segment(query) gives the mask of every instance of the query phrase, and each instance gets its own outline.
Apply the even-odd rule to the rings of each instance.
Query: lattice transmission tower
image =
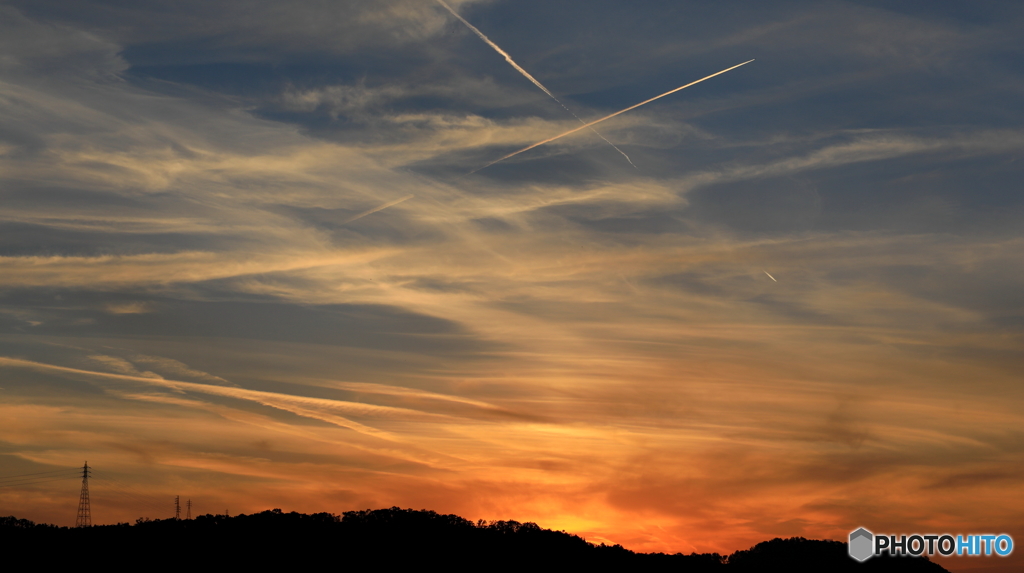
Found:
[[[180,515],[181,511],[180,500],[179,496],[175,496],[175,520],[180,520]]]
[[[76,527],[91,527],[91,509],[88,484],[88,479],[91,471],[86,461],[82,470],[82,485],[76,521]]]
[[[188,499],[186,503],[186,520],[190,520],[192,519],[191,514],[191,510],[192,504],[190,499]]]

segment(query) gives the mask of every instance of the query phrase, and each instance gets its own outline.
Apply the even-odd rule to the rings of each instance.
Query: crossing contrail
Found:
[[[529,80],[580,122],[584,124],[587,123],[580,118],[560,101],[555,95],[524,69],[515,62],[508,53],[503,50],[478,29],[466,20],[449,6],[444,0],[436,0],[440,4],[478,36],[482,40],[490,46],[497,52],[512,66],[520,73]],[[598,136],[626,158],[629,163],[635,168],[637,167],[625,153],[593,128],[589,128]]]
[[[766,271],[763,271],[765,274],[775,282],[777,282],[777,281],[771,274]]]
[[[519,154],[574,133],[609,119],[686,88],[732,70],[753,61],[753,59],[746,62],[741,63],[669,91],[634,105],[591,122],[587,123],[580,127],[568,131],[556,136],[541,141],[516,151],[472,171],[469,173],[471,174]]]
[[[415,196],[411,194],[384,204],[360,213],[349,218],[340,224],[344,225],[366,216],[382,210],[398,204],[414,197]]]

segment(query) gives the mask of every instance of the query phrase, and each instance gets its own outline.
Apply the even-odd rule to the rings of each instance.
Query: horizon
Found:
[[[850,531],[1004,533],[1024,540],[1024,258],[1022,4],[1005,0],[984,3],[791,0],[740,6],[694,0],[632,4],[619,0],[380,0],[376,2],[0,0],[0,515],[73,526],[81,484],[72,477],[88,459],[94,520],[129,523],[180,495],[199,507],[247,514],[264,505],[305,513],[355,507],[426,507],[443,514],[534,523],[641,552],[728,554],[774,537],[845,540]],[[1024,557],[934,560],[954,573],[1018,571]]]
[[[526,526],[579,538],[593,546],[604,546],[621,548],[631,551],[628,547],[617,545],[611,546],[602,541],[594,542],[571,531],[561,530],[554,530],[532,522],[518,522],[514,520],[469,520],[456,514],[443,514],[427,509],[402,508],[395,506],[388,508],[349,510],[340,513],[326,512],[304,513],[274,508],[246,514],[231,515],[227,513],[220,514],[208,513],[186,517],[174,516],[163,518],[140,517],[135,520],[134,525],[142,525],[166,521],[176,522],[181,521],[185,522],[203,518],[246,518],[269,515],[276,515],[280,516],[295,515],[310,517],[321,515],[329,515],[338,523],[350,517],[355,517],[358,523],[367,524],[364,514],[394,513],[405,514],[428,514],[440,517],[454,517],[471,527],[478,528],[491,528],[498,526],[510,525],[515,527]],[[827,539],[809,539],[802,537],[776,538],[759,542],[749,548],[737,550],[733,553],[742,553],[755,547],[779,541],[796,541],[837,542],[845,545],[846,541]],[[130,522],[121,522],[106,524],[93,524],[83,527],[115,527],[134,524]],[[65,529],[79,529],[83,526],[58,526],[46,523],[31,523],[35,526],[43,525],[61,527]],[[923,555],[924,560],[930,560],[937,563],[936,559],[948,559],[937,555]],[[732,554],[707,553],[701,554],[691,553],[688,555],[718,555],[723,558],[729,558]],[[15,516],[0,516],[0,519],[7,517],[17,518]],[[678,552],[670,555],[685,555]],[[446,519],[445,524],[451,524]]]
[[[389,509],[349,511],[341,515],[322,513],[310,515],[273,509],[254,514],[231,517],[207,514],[192,519],[138,520],[134,526],[128,523],[105,526],[58,528],[0,516],[0,527],[11,540],[26,548],[50,546],[54,544],[100,546],[131,544],[138,550],[153,551],[169,542],[188,545],[212,558],[252,560],[315,558],[326,553],[344,552],[349,558],[411,564],[442,561],[470,566],[488,562],[500,554],[505,565],[543,563],[549,566],[639,567],[645,570],[670,570],[705,571],[778,569],[787,565],[798,571],[840,570],[858,572],[863,565],[850,560],[845,542],[826,540],[810,540],[800,537],[768,540],[729,555],[701,554],[636,553],[619,545],[593,544],[570,532],[549,530],[529,522],[503,521],[473,522],[456,515],[393,507]],[[883,556],[866,567],[873,571],[919,571],[940,572],[946,569],[927,558]],[[271,546],[257,554],[241,550],[254,544]]]

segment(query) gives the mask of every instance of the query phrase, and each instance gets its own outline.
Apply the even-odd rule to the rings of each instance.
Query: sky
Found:
[[[845,538],[856,527],[887,533],[1009,533],[1024,542],[1024,162],[1023,4],[1015,2],[833,0],[732,3],[701,1],[448,0],[448,4],[557,98],[561,106],[436,1],[8,0],[0,2],[0,478],[80,467],[88,459],[94,523],[173,516],[173,496],[192,500],[194,512],[331,511],[401,506],[484,519],[516,519],[641,551],[728,553],[774,537]],[[73,525],[81,483],[73,478],[0,489],[0,514]],[[747,64],[585,130],[487,166],[507,154],[752,58]],[[1020,551],[1008,559],[940,559],[953,572],[1020,568]]]

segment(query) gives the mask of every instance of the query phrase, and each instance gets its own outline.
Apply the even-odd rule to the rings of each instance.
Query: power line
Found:
[[[60,469],[47,471],[7,476],[0,477],[0,482],[7,481],[12,479],[33,476],[38,476],[46,474],[55,474],[72,472],[79,476],[80,468],[64,468]]]
[[[0,477],[0,488],[27,487],[59,481],[66,481],[81,477],[83,482],[79,503],[79,513],[76,519],[76,526],[91,526],[91,500],[88,482],[90,478],[94,481],[98,479],[101,492],[106,490],[133,503],[155,511],[157,516],[165,515],[166,507],[163,503],[154,502],[151,494],[144,493],[124,482],[114,479],[102,472],[94,476],[93,469],[86,464],[80,468],[67,468],[11,475]],[[180,518],[181,507],[180,498],[175,496],[175,517]],[[191,499],[186,504],[186,519],[191,519]],[[94,489],[97,483],[93,483]]]
[[[11,484],[44,479],[72,477],[80,477],[81,473],[81,469],[68,471],[66,470],[59,473],[52,473],[29,476],[15,477],[0,479],[0,485],[5,484]]]
[[[65,481],[79,477],[80,473],[74,475],[54,477],[50,477],[27,481],[15,483],[0,484],[0,488],[13,487],[25,487],[38,484],[56,481]]]
[[[150,499],[150,495],[140,491],[125,483],[102,474],[93,478],[94,480],[99,479],[99,484],[105,488],[109,488],[118,494],[136,503],[144,506],[149,510],[153,510],[162,515],[165,510],[165,506]]]
[[[113,490],[121,496],[128,498],[137,503],[147,506],[148,509],[155,510],[161,514],[165,511],[163,504],[154,502],[152,499],[147,499],[149,495],[142,492],[125,483],[105,475],[101,474],[93,479],[100,479],[100,485]]]
[[[166,508],[161,505],[131,494],[118,488],[111,488],[118,494],[135,503],[143,506],[147,509],[155,511],[157,516],[162,515]]]
[[[1,481],[0,480],[0,485],[16,485],[22,483],[31,482],[39,480],[52,479],[62,479],[80,477],[81,473],[80,469],[73,472],[68,472],[61,474],[54,474],[11,478]]]

